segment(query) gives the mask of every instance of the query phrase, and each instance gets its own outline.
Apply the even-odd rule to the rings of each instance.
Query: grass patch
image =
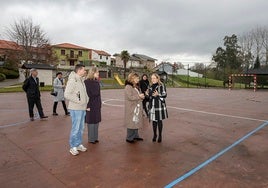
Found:
[[[191,88],[202,87],[209,87],[220,88],[224,88],[223,82],[222,80],[218,80],[207,78],[189,77],[189,79],[187,75],[172,75],[174,76],[170,78],[169,82],[171,82],[172,78],[181,85],[179,86],[182,87],[187,87]],[[235,88],[245,88],[245,84],[243,83],[235,83],[234,89]],[[226,87],[228,87],[227,84]]]
[[[100,88],[103,89],[120,89],[124,88],[124,86],[120,86],[116,81],[117,80],[111,79],[101,79],[101,80],[103,84],[104,85]],[[18,85],[7,86],[9,87],[0,88],[0,93],[4,93],[17,92],[24,92],[22,88],[22,84],[16,84]],[[39,87],[40,91],[51,91],[52,89],[52,85],[46,85],[43,87]]]
[[[8,86],[9,87],[0,88],[0,93],[4,93],[17,92],[24,92],[22,88],[22,87],[21,83],[20,85]],[[52,90],[52,86],[51,85],[49,86],[50,85],[43,87],[39,87],[40,91],[50,91]]]

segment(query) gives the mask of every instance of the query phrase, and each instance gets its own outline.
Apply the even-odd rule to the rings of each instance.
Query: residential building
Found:
[[[58,68],[67,69],[69,69],[73,67],[77,64],[84,64],[85,66],[89,66],[90,61],[89,60],[89,51],[90,49],[72,44],[68,43],[60,43],[62,44],[57,44],[52,46],[52,49],[58,59],[57,66],[58,64]]]
[[[90,60],[93,64],[101,66],[102,65],[109,65],[110,67],[111,63],[111,55],[108,53],[104,51],[100,50],[98,50],[90,49],[89,52],[89,58]]]
[[[142,65],[146,66],[148,69],[153,69],[155,66],[155,62],[157,59],[152,58],[148,56],[141,54],[134,54],[131,56],[133,56],[139,59]]]
[[[0,40],[0,64],[3,64],[5,61],[10,60],[18,64],[29,63],[50,63],[51,57],[51,47],[52,46],[48,45],[41,47],[30,47],[30,51],[26,54],[24,49],[23,46],[19,45],[15,42],[4,40]]]
[[[53,77],[55,74],[56,68],[53,66],[46,64],[32,64],[24,63],[21,68],[21,69],[25,70],[25,76],[28,77],[29,75],[29,70],[33,68],[34,68],[38,71],[38,75],[40,86],[51,85],[53,85]]]
[[[111,57],[111,66],[115,67],[116,65],[116,59],[113,57]]]
[[[16,53],[16,52],[21,50],[19,45],[17,45],[17,43],[11,41],[1,40],[0,41],[0,63],[2,66],[10,55],[10,53]]]
[[[145,67],[149,69],[153,69],[155,67],[155,63],[156,59],[150,57],[145,55],[139,54],[132,54],[130,57],[130,58],[126,65],[126,68],[145,68]],[[115,66],[118,67],[124,67],[124,64],[120,56],[120,54],[114,54],[115,60]]]

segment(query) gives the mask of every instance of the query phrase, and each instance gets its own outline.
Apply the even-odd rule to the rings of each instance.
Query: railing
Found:
[[[69,59],[78,59],[78,54],[74,54],[72,55],[66,54],[66,58]]]

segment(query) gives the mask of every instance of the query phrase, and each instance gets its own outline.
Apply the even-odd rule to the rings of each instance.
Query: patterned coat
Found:
[[[139,96],[139,91],[130,84],[127,84],[125,87],[125,116],[124,123],[127,128],[132,129],[137,129],[142,127],[143,126],[142,109],[142,100]],[[138,123],[134,123],[133,120],[133,118],[135,107],[139,104],[140,107],[138,117],[139,121]]]
[[[149,89],[149,117],[151,121],[155,121],[162,120],[168,118],[168,116],[165,99],[167,96],[166,89],[164,85],[156,84],[158,85],[152,85]],[[158,96],[154,97],[152,94],[154,90],[157,90],[159,94]]]

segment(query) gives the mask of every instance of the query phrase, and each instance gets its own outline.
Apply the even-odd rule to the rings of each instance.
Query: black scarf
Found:
[[[153,83],[151,87],[153,92],[156,90],[159,84],[157,83],[154,84]]]

